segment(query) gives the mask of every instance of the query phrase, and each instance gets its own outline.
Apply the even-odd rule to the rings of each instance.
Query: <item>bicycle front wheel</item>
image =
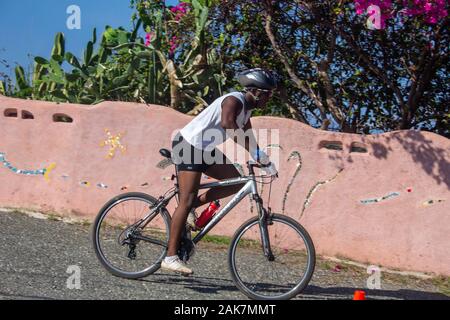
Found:
[[[238,288],[251,299],[274,300],[292,299],[306,287],[312,277],[315,266],[315,249],[312,241],[306,230],[297,222],[293,219],[284,215],[274,214],[272,220],[267,226],[271,250],[273,254],[273,260],[265,256],[262,243],[258,216],[247,220],[236,232],[229,247],[228,262],[232,278]]]
[[[151,211],[157,201],[154,197],[143,193],[133,192],[117,196],[106,203],[99,213],[92,227],[92,239],[95,252],[102,265],[111,273],[120,277],[135,279],[144,277],[154,272],[160,268],[160,264],[166,253],[169,235],[171,218],[167,210],[163,208],[144,224],[140,223],[145,216]]]

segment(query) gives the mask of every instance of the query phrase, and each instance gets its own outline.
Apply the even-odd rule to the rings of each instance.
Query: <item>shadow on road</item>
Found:
[[[13,300],[56,300],[56,299],[48,297],[41,296],[27,295],[13,294],[2,292],[0,290],[0,300],[4,299]]]
[[[373,290],[365,289],[367,299],[393,299],[416,300],[450,300],[450,297],[440,293],[418,291],[409,289],[393,290]],[[357,288],[343,287],[322,287],[311,285],[306,288],[301,294],[303,296],[314,296],[317,298],[331,298],[352,296]]]
[[[138,280],[147,283],[155,283],[160,284],[181,286],[188,289],[201,293],[218,294],[225,292],[238,292],[237,288],[231,280],[220,278],[194,276],[188,277],[178,276],[174,276],[166,274],[158,274],[151,277],[155,280],[144,279]],[[418,300],[450,300],[449,296],[440,293],[419,291],[409,289],[393,290],[373,290],[365,289],[367,300],[371,299]],[[303,292],[299,294],[298,298],[309,299],[349,299],[358,288],[344,287],[321,287],[313,285],[309,285]],[[244,294],[241,298],[245,299]]]
[[[182,286],[189,289],[200,293],[219,294],[224,291],[229,292],[237,292],[238,290],[232,281],[226,279],[220,278],[192,276],[187,277],[179,276],[174,276],[166,274],[161,273],[152,275],[153,280],[145,279],[141,279],[136,281],[141,281],[147,283],[152,283],[172,285]]]

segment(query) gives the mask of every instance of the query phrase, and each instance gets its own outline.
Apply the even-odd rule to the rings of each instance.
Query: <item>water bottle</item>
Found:
[[[203,228],[212,218],[220,206],[220,202],[218,200],[214,200],[216,201],[211,202],[209,206],[204,210],[196,221],[195,223],[198,228]]]

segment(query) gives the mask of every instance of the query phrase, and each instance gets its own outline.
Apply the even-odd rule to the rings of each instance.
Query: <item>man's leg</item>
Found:
[[[188,214],[193,205],[195,199],[196,199],[201,176],[201,172],[187,171],[178,171],[179,197],[179,203],[173,215],[170,230],[170,235],[167,255],[168,257],[177,255],[177,251],[179,246],[182,232],[185,226]]]
[[[209,189],[209,190],[197,197],[193,205],[195,207],[199,207],[203,205],[211,202],[218,199],[224,198],[231,195],[236,193],[242,188],[244,184],[235,185],[222,187],[217,187]],[[209,167],[205,172],[205,174],[215,179],[220,180],[235,178],[241,176],[240,174],[233,164],[214,164]]]
[[[198,188],[201,176],[201,172],[187,171],[178,171],[179,199],[179,203],[173,215],[170,230],[170,235],[168,243],[168,252],[161,264],[161,268],[166,270],[178,272],[185,274],[193,274],[192,270],[185,265],[178,257],[177,253],[180,243],[182,233],[185,226],[188,214],[197,196]]]

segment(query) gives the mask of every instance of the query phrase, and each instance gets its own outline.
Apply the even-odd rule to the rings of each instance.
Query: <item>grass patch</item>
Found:
[[[228,236],[210,235],[209,236],[208,234],[203,237],[199,243],[205,242],[204,243],[214,244],[220,246],[224,246],[228,247],[231,243],[232,238]],[[257,249],[261,248],[261,245],[259,241],[252,240],[248,239],[242,239],[242,237],[239,241],[239,248],[245,248],[252,249],[257,248]],[[193,232],[192,237],[193,239],[197,234],[198,233],[194,233]]]
[[[90,220],[84,219],[83,219],[80,224],[83,226],[87,227],[91,225],[92,224]]]
[[[231,242],[231,238],[226,236],[210,235],[205,235],[200,242],[200,243],[204,242],[206,243],[213,244],[221,246],[229,246]],[[193,233],[192,236],[193,239],[197,234],[198,233]]]
[[[449,296],[450,296],[450,277],[440,276],[432,279],[434,285],[436,285],[441,293],[446,295]]]
[[[54,213],[46,213],[45,216],[46,216],[48,220],[53,221],[60,221],[62,218],[56,214]]]
[[[340,257],[341,261],[336,261],[325,258],[319,255],[316,255],[316,268],[331,271],[335,271],[341,273],[350,273],[354,276],[365,276],[363,277],[370,276],[366,273],[366,269],[359,266],[350,264],[345,261],[343,257]]]

